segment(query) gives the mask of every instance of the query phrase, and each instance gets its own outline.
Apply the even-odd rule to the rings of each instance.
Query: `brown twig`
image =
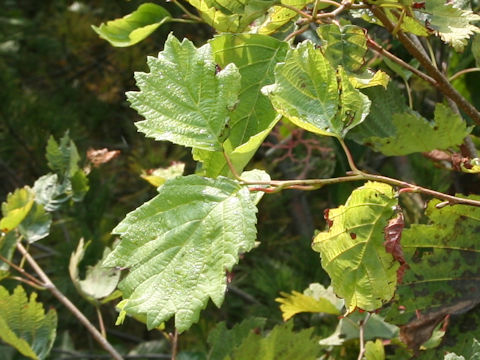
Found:
[[[35,272],[43,282],[46,289],[48,289],[88,330],[96,341],[107,351],[114,360],[123,360],[123,358],[117,351],[102,335],[91,323],[77,307],[62,293],[58,289],[38,264],[23,246],[20,242],[17,244],[17,248]]]

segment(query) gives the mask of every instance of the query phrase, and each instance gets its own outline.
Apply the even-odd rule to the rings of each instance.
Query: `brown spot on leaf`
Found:
[[[401,283],[405,272],[408,268],[403,252],[400,242],[402,233],[404,226],[404,219],[403,215],[400,211],[396,217],[390,220],[388,224],[384,229],[384,234],[385,240],[384,245],[387,252],[392,254],[393,258],[400,263],[400,267],[397,271],[397,279],[398,283]]]
[[[356,234],[352,232],[353,233],[350,233],[351,240],[352,239],[356,239],[357,235]]]
[[[333,221],[329,219],[329,210],[331,209],[325,209],[324,212],[324,218],[326,221],[330,229],[333,225]]]

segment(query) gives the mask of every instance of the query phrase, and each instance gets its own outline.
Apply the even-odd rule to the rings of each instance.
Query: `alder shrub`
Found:
[[[355,146],[393,158],[419,153],[438,167],[450,170],[460,181],[473,182],[480,170],[476,136],[480,115],[464,82],[457,90],[454,82],[479,68],[462,68],[462,64],[479,60],[478,16],[469,1],[366,1],[298,0],[225,2],[190,0],[188,8],[174,0],[185,16],[175,18],[162,6],[147,2],[127,16],[93,28],[103,38],[118,47],[135,45],[161,26],[171,22],[207,23],[217,34],[199,48],[187,39],[181,40],[170,34],[158,56],[146,59],[150,72],[134,74],[138,90],[126,93],[131,106],[145,119],[134,123],[145,136],[191,148],[198,169],[192,174],[183,176],[183,167],[177,164],[149,177],[158,187],[158,195],[130,213],[112,231],[121,239],[96,268],[109,282],[100,294],[92,294],[74,271],[83,255],[83,242],[72,256],[71,273],[79,292],[91,299],[110,299],[118,282],[120,319],[130,315],[144,321],[151,330],[174,318],[172,358],[176,357],[177,336],[198,321],[210,300],[220,308],[227,288],[227,273],[239,262],[239,255],[253,250],[256,244],[257,203],[265,196],[293,189],[308,191],[344,182],[359,184],[342,206],[324,211],[327,228],[314,236],[312,250],[319,253],[319,264],[332,280],[329,288],[315,282],[302,292],[283,293],[278,299],[285,323],[258,335],[266,321],[250,317],[230,330],[222,322],[209,335],[210,352],[199,356],[206,359],[336,359],[407,359],[413,356],[452,359],[476,358],[480,353],[474,334],[462,334],[457,347],[438,348],[448,330],[450,316],[467,312],[478,304],[480,201],[479,195],[450,194],[448,186],[437,189],[418,185],[408,179],[390,177],[363,169],[350,149]],[[332,137],[343,151],[350,170],[341,176],[330,178],[274,180],[263,170],[249,168],[249,162],[277,124],[287,123],[319,137]],[[23,231],[26,220],[50,211],[36,185],[33,190],[17,190],[2,207],[3,242],[10,241],[8,259],[15,246],[26,253],[19,239],[30,241]],[[291,317],[306,312],[340,317],[336,331],[329,337],[320,337],[313,328],[294,331]],[[95,337],[114,358],[123,358],[105,339]],[[18,337],[17,325],[0,317],[0,324]],[[11,295],[2,293],[1,298],[26,296],[20,287]],[[21,351],[19,343],[0,333],[1,338]],[[346,354],[348,341],[357,345],[356,354]],[[35,355],[42,359],[48,350],[47,346]],[[68,155],[67,140],[63,140],[63,153]]]

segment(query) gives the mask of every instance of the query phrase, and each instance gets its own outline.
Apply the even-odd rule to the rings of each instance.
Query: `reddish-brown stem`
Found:
[[[84,325],[94,338],[110,355],[115,360],[123,360],[123,358],[113,347],[91,323],[77,307],[64,295],[60,292],[31,255],[27,251],[19,241],[16,247],[44,284],[44,285],[75,317]]]
[[[396,34],[399,40],[410,54],[417,59],[427,72],[436,82],[436,86],[443,94],[451,99],[478,125],[480,125],[480,112],[455,89],[441,71],[438,70],[430,60],[421,50],[417,48],[413,42],[401,29]],[[395,26],[388,18],[381,8],[371,4],[370,9],[374,15],[378,18],[389,32],[394,32]]]

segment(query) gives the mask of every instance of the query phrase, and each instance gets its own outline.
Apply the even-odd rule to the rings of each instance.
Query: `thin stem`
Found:
[[[103,337],[106,339],[107,336],[104,323],[102,314],[101,313],[100,306],[95,306],[98,320],[99,324],[100,331]]]
[[[371,315],[371,313],[367,313],[365,317],[361,322],[360,320],[359,329],[359,333],[360,347],[359,354],[357,360],[362,360],[363,356],[365,352],[365,341],[364,336],[365,326],[369,319]]]
[[[417,59],[431,77],[436,80],[435,86],[446,96],[450,98],[478,125],[480,125],[480,112],[468,101],[452,86],[447,78],[433,65],[428,57],[423,54],[421,50],[419,50],[408,36],[400,29],[397,33],[398,39],[404,46],[409,53]],[[388,31],[392,32],[395,27],[391,22],[383,11],[378,6],[370,5],[370,9],[375,16],[380,20]]]
[[[37,286],[44,287],[44,284],[36,278],[31,275],[22,268],[12,262],[6,258],[4,256],[0,255],[0,260],[4,262],[17,271],[24,276],[27,277],[30,281],[34,282]]]
[[[22,282],[36,289],[41,291],[46,290],[46,288],[42,286],[41,286],[34,282],[26,279],[22,277],[18,276],[9,276],[8,278]]]
[[[427,45],[428,52],[430,57],[430,60],[434,67],[438,70],[438,67],[435,56],[434,51],[430,42],[427,37],[425,42]]]
[[[458,72],[453,75],[448,79],[450,82],[467,73],[476,72],[480,71],[480,68],[478,67],[474,67],[476,68],[470,68],[462,70]]]
[[[387,58],[401,66],[419,77],[433,85],[437,87],[437,82],[431,77],[422,72],[417,69],[396,56],[388,51],[382,47],[372,39],[369,37],[367,37],[367,46],[379,54]]]
[[[277,6],[283,7],[290,10],[295,12],[301,16],[307,19],[312,20],[312,16],[303,11],[302,10],[290,5],[281,3]]]
[[[176,328],[172,337],[172,351],[171,360],[175,360],[176,358],[177,353],[178,349],[178,331]]]
[[[201,22],[200,20],[192,19],[187,19],[175,18],[171,18],[170,22],[185,23],[197,23]]]
[[[352,155],[350,151],[342,138],[338,138],[339,141],[344,151],[348,161],[348,163],[353,173],[361,173],[361,172],[357,167],[355,163]]]
[[[292,39],[301,34],[307,30],[309,29],[309,24],[305,24],[299,29],[289,34],[285,39],[286,43],[287,42]]]
[[[243,180],[238,173],[226,152],[224,150],[223,154],[229,168],[231,172],[235,178],[235,179],[239,181],[243,181]]]
[[[45,287],[84,325],[94,338],[110,355],[114,360],[123,360],[123,358],[113,347],[91,323],[77,307],[64,295],[60,292],[34,259],[27,251],[20,242],[17,244],[17,248],[32,268],[43,282]]]
[[[407,79],[403,79],[405,84],[408,98],[408,101],[410,109],[413,109],[413,101],[411,91],[411,89]]]
[[[198,22],[203,22],[203,20],[199,17],[193,14],[184,6],[178,0],[174,0],[173,3],[183,11],[186,15],[192,19],[196,20]]]

